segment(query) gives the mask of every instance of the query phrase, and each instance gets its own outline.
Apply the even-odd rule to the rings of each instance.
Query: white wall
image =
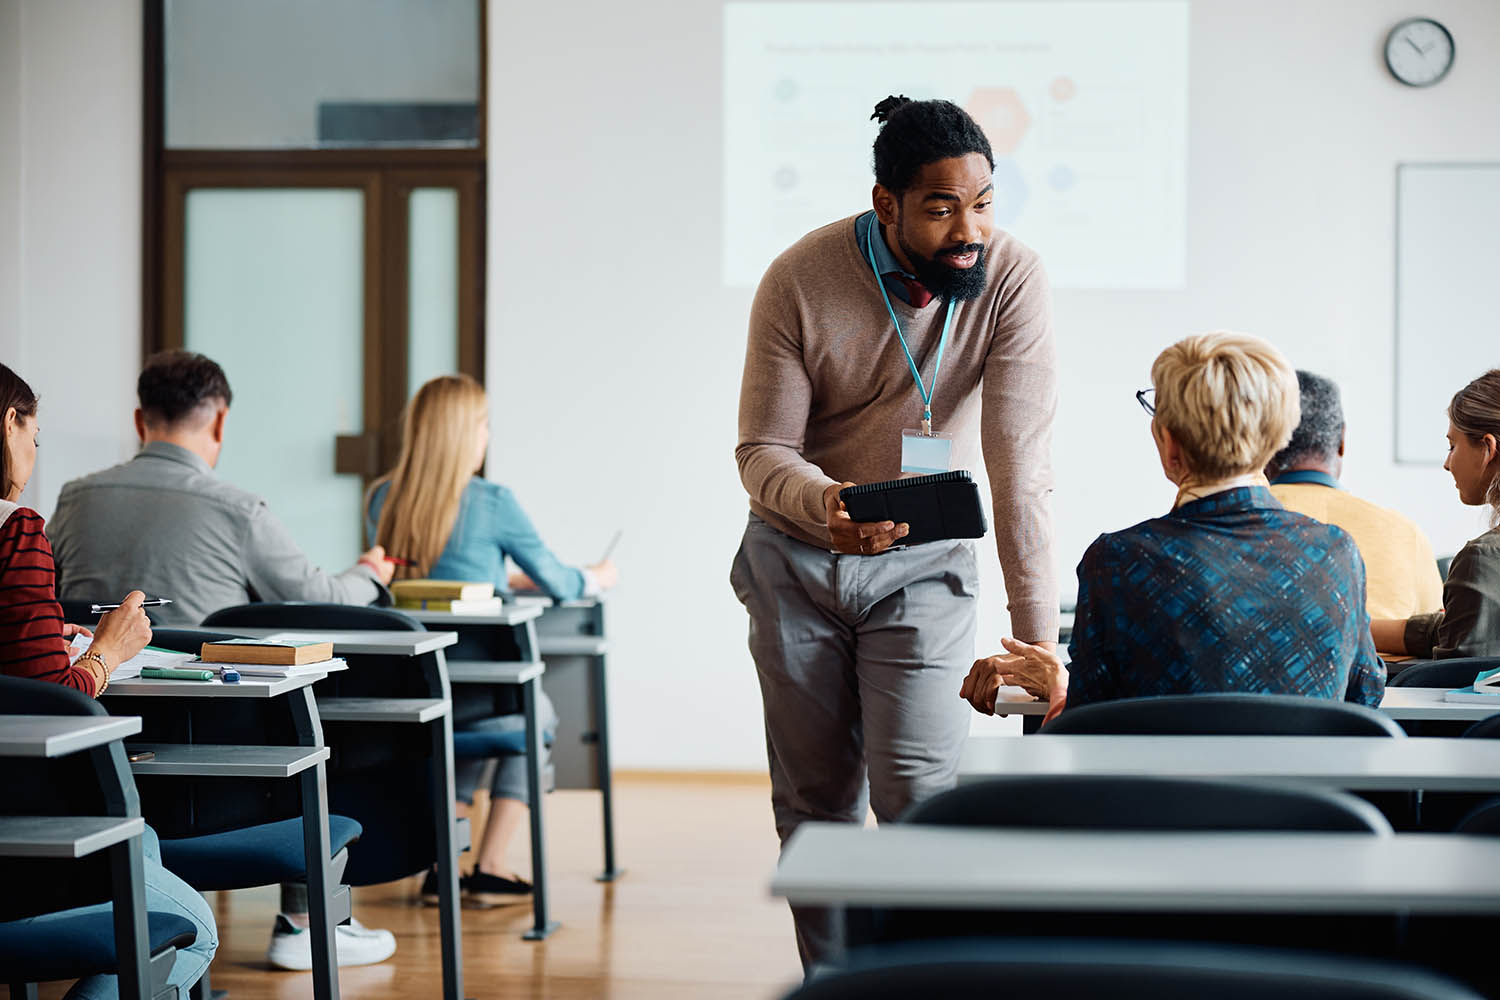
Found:
[[[129,423],[140,350],[141,12],[138,0],[100,4],[82,0],[0,0],[0,350],[41,397],[41,450],[25,500],[47,515],[65,481],[130,456],[135,437]]]
[[[628,532],[618,554],[625,580],[613,605],[615,755],[624,767],[764,767],[758,689],[745,645],[745,617],[726,583],[746,507],[733,462],[738,385],[751,292],[721,287],[721,16],[718,4],[679,0],[624,6],[597,0],[560,0],[506,7],[490,20],[489,382],[497,414],[515,433],[496,435],[490,474],[513,485],[547,537],[569,558],[590,561],[618,525]],[[1458,506],[1449,478],[1436,467],[1396,467],[1392,460],[1394,187],[1397,162],[1500,159],[1500,64],[1487,56],[1500,45],[1500,7],[1491,0],[1430,0],[1420,12],[1443,21],[1456,37],[1457,63],[1448,80],[1428,91],[1409,90],[1389,78],[1380,55],[1385,32],[1413,10],[1404,0],[1195,0],[1192,13],[1188,283],[1182,292],[1059,292],[1056,303],[1064,395],[1056,433],[1058,561],[1069,592],[1077,559],[1092,537],[1166,510],[1174,491],[1161,477],[1133,391],[1149,384],[1149,362],[1164,345],[1188,333],[1226,327],[1257,333],[1278,343],[1297,363],[1341,382],[1349,421],[1348,486],[1418,519],[1440,551],[1450,551],[1482,526],[1476,513]],[[991,551],[980,645],[990,647],[1005,628],[1003,593]],[[1500,360],[1454,358],[1454,387]],[[866,191],[849,191],[849,212],[860,210]]]

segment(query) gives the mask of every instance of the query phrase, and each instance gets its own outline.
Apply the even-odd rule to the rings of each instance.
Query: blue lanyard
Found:
[[[924,386],[920,373],[901,330],[899,321],[891,305],[889,296],[882,277],[877,269],[873,253],[873,233],[879,222],[873,218],[867,231],[867,255],[900,344],[923,401],[923,412],[922,431],[925,436],[931,436],[931,404],[946,344],[955,303],[953,297],[949,296],[934,368],[934,373],[931,386]]]

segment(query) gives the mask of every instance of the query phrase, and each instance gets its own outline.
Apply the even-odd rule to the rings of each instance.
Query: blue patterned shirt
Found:
[[[1220,692],[1295,694],[1379,705],[1387,674],[1374,649],[1366,607],[1364,565],[1351,537],[1340,529],[1284,509],[1264,487],[1242,487],[1187,503],[1166,515],[1095,539],[1078,567],[1079,594],[1072,638],[1068,706],[1142,696]]]

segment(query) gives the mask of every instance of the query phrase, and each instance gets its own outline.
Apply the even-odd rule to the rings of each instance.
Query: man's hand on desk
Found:
[[[838,495],[840,490],[856,484],[845,482],[831,485],[825,489],[824,500],[827,516],[827,524],[834,550],[848,554],[874,555],[883,552],[909,533],[909,527],[906,523],[882,522],[856,522],[851,519]]]
[[[395,563],[387,559],[384,547],[376,545],[361,555],[356,564],[366,566],[382,585],[389,585],[393,579],[395,568]]]
[[[1056,642],[1025,643],[1011,638],[1002,638],[1002,644],[1008,653],[980,659],[974,663],[960,690],[960,697],[967,699],[976,710],[988,714],[995,714],[999,687],[1004,686],[1019,686],[1038,699],[1047,700],[1053,709],[1047,714],[1049,718],[1059,710],[1067,695],[1068,673],[1056,651]]]

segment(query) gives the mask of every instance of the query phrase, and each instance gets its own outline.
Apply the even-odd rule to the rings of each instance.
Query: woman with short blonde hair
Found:
[[[1184,339],[1162,351],[1151,368],[1153,388],[1135,394],[1148,415],[1164,474],[1178,489],[1171,512],[1121,531],[1102,535],[1090,546],[1078,568],[1079,593],[1068,666],[1046,648],[1003,639],[1009,655],[977,661],[960,692],[980,711],[993,712],[1000,684],[1020,685],[1051,702],[1049,718],[1067,705],[1153,695],[1228,692],[1301,694],[1378,705],[1386,674],[1371,641],[1365,604],[1363,563],[1351,537],[1340,529],[1288,511],[1272,497],[1261,469],[1287,443],[1301,416],[1295,369],[1271,344],[1243,334],[1211,333]]]

